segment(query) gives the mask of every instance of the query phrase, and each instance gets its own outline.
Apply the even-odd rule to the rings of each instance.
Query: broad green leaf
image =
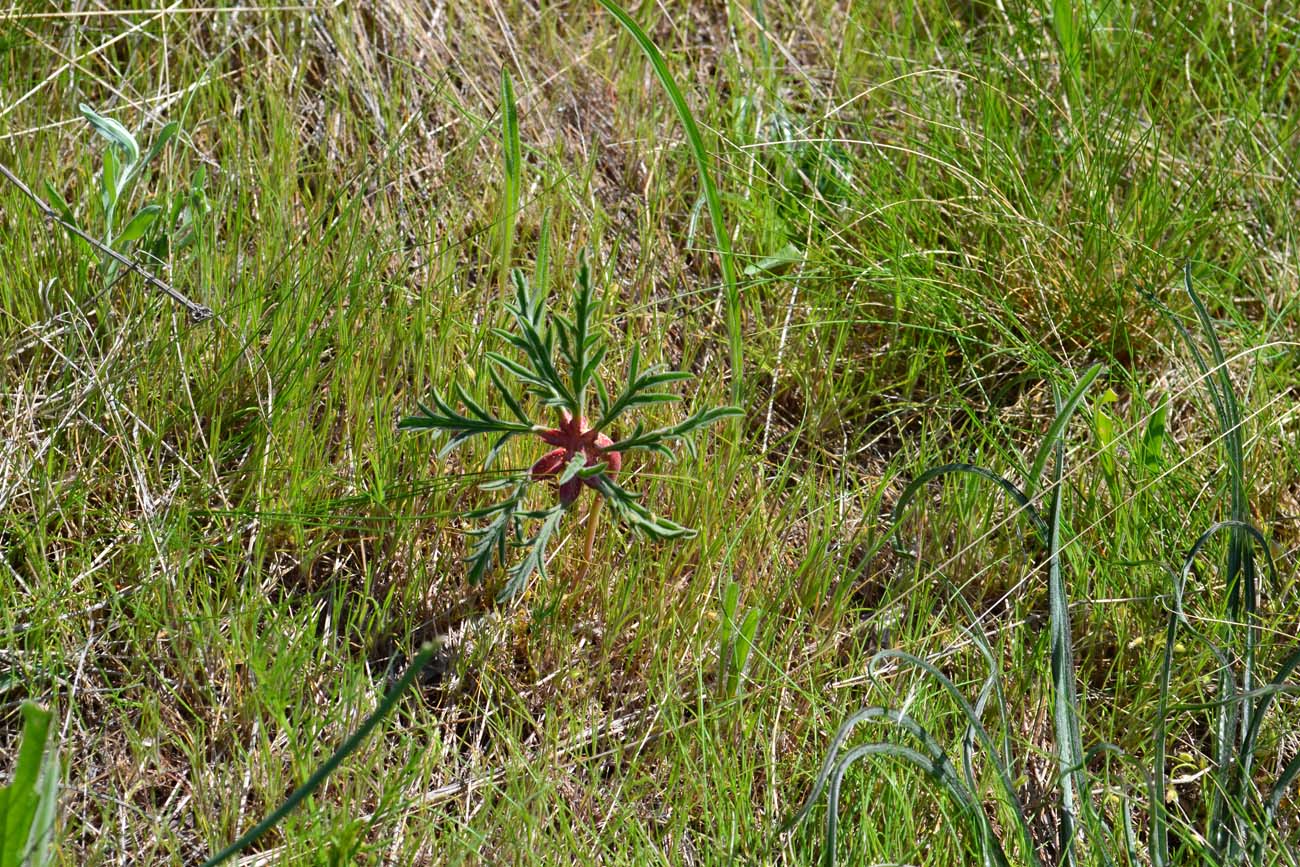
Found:
[[[164,148],[179,131],[179,122],[173,121],[165,125],[142,160],[137,163],[135,169],[137,173],[145,168]]]
[[[101,204],[111,233],[112,216],[115,210],[119,192],[119,184],[120,165],[116,152],[111,148],[104,153],[101,177]]]
[[[1097,398],[1093,418],[1093,425],[1099,448],[1099,461],[1104,474],[1109,479],[1113,480],[1116,472],[1115,450],[1114,445],[1117,440],[1115,419],[1102,408],[1116,403],[1118,398],[1113,389],[1108,389]]]
[[[59,191],[53,185],[50,181],[45,180],[45,188],[51,205],[59,214],[64,221],[79,228],[72,210],[70,206]]]
[[[725,589],[722,602],[723,618],[729,640],[735,634],[735,624],[734,620],[739,601],[740,587],[739,582],[731,581]]]
[[[24,720],[23,733],[11,782],[0,790],[0,867],[41,866],[48,862],[48,845],[53,829],[53,817],[57,780],[57,755],[50,753],[53,713],[30,702],[24,702],[20,708]]]
[[[731,648],[730,669],[727,674],[726,689],[727,696],[732,697],[739,695],[741,680],[747,670],[759,619],[758,609],[750,609],[745,615],[743,621],[739,626],[734,637]]]
[[[78,106],[81,112],[92,126],[98,132],[113,145],[121,150],[123,158],[122,162],[128,169],[140,159],[140,149],[135,137],[119,122],[112,118],[100,115],[83,102]]]
[[[800,261],[803,257],[803,252],[792,243],[788,243],[775,254],[761,259],[757,262],[746,267],[743,272],[745,276],[755,276],[761,273],[781,274],[788,270],[790,266]]]
[[[133,216],[117,239],[120,244],[126,244],[141,238],[155,221],[161,211],[161,207],[151,204],[143,207]]]
[[[1164,396],[1159,404],[1149,417],[1144,433],[1141,448],[1141,460],[1144,466],[1149,472],[1157,473],[1163,468],[1163,449],[1166,436],[1166,429],[1168,410],[1168,397]]]

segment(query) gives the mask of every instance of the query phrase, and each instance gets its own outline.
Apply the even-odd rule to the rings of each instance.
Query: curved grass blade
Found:
[[[522,160],[516,102],[511,78],[508,68],[503,66],[501,70],[500,97],[502,116],[502,136],[505,182],[500,219],[499,259],[502,284],[508,288],[508,278],[522,183]]]
[[[1212,843],[1218,847],[1225,846],[1235,853],[1246,835],[1246,825],[1239,821],[1234,829],[1229,822],[1231,802],[1242,798],[1250,788],[1256,740],[1260,724],[1274,693],[1266,692],[1254,706],[1250,699],[1255,693],[1253,686],[1253,643],[1250,639],[1255,623],[1249,622],[1247,632],[1247,653],[1240,692],[1230,675],[1227,660],[1220,655],[1222,673],[1218,703],[1219,713],[1216,731],[1216,775],[1220,781],[1215,793],[1215,808],[1211,814]],[[1195,559],[1214,536],[1223,531],[1229,532],[1230,552],[1244,538],[1247,544],[1239,562],[1250,562],[1253,577],[1254,556],[1249,545],[1253,542],[1263,554],[1266,573],[1275,586],[1278,582],[1276,566],[1266,539],[1256,527],[1246,521],[1228,520],[1214,524],[1196,540],[1185,559],[1180,575],[1180,583],[1185,586]],[[1280,678],[1272,684],[1279,687],[1293,669],[1284,664]],[[1293,658],[1300,665],[1300,653]],[[1242,737],[1236,738],[1239,725]]]
[[[1058,405],[1056,415],[1044,438],[1026,479],[1025,494],[1029,499],[1033,499],[1050,453],[1058,441],[1063,439],[1066,426],[1090,385],[1106,368],[1098,362],[1086,371],[1064,402]]]
[[[1238,703],[1237,683],[1227,655],[1216,645],[1194,629],[1184,613],[1183,602],[1185,585],[1196,555],[1217,531],[1213,528],[1198,539],[1180,571],[1171,573],[1173,592],[1161,670],[1156,720],[1153,726],[1153,765],[1151,779],[1151,830],[1148,847],[1153,867],[1163,867],[1171,862],[1168,840],[1168,810],[1165,804],[1166,777],[1165,768],[1167,722],[1170,709],[1169,696],[1171,688],[1174,654],[1180,628],[1215,657],[1220,673],[1218,692],[1221,700],[1204,707],[1180,705],[1181,710],[1207,709],[1212,708],[1220,710],[1220,725],[1230,732],[1235,725],[1236,716],[1231,706]],[[1225,790],[1225,770],[1233,764],[1230,742],[1224,739],[1217,739],[1214,747],[1216,767],[1216,798],[1222,796]],[[1222,819],[1211,816],[1211,827]],[[1207,861],[1219,858],[1216,854],[1206,856]],[[1205,850],[1208,854],[1215,848],[1211,846]]]
[[[933,664],[905,651],[894,649],[889,649],[875,653],[867,669],[873,676],[880,660],[896,659],[929,675],[953,700],[965,718],[967,725],[990,756],[997,780],[1013,811],[1021,838],[1027,863],[1035,865],[1039,863],[1026,811],[1020,800],[1007,769],[1000,760],[997,747],[980,720],[979,715],[954,683]]]
[[[1227,459],[1230,490],[1230,516],[1239,528],[1231,534],[1226,563],[1226,576],[1228,621],[1223,627],[1224,633],[1231,633],[1243,610],[1246,620],[1243,677],[1243,691],[1249,693],[1253,686],[1255,649],[1258,638],[1256,568],[1250,549],[1249,535],[1243,528],[1249,523],[1250,511],[1246,496],[1242,418],[1224,353],[1208,310],[1192,284],[1191,265],[1189,261],[1184,267],[1184,288],[1193,306],[1209,347],[1214,366],[1210,365],[1187,329],[1169,308],[1148,292],[1143,292],[1174,326],[1188,347],[1200,371],[1218,419]],[[1221,852],[1226,847],[1231,858],[1238,853],[1244,827],[1239,821],[1235,829],[1229,829],[1229,801],[1237,792],[1237,783],[1231,783],[1230,788],[1216,787],[1211,810],[1211,846]],[[1233,755],[1252,726],[1252,710],[1248,704],[1241,707],[1240,719],[1236,719],[1236,710],[1225,703],[1215,724],[1216,754],[1221,760]],[[1222,772],[1227,766],[1221,761],[1218,766]]]
[[[712,178],[710,158],[699,129],[682,93],[657,46],[631,16],[612,0],[597,0],[634,39],[651,64],[685,131],[707,204],[721,263],[727,315],[733,403],[742,403],[743,369],[743,341],[739,289],[733,253],[720,198]]]
[[[1224,353],[1208,310],[1192,286],[1190,262],[1184,268],[1185,290],[1190,298],[1208,342],[1215,365],[1212,373],[1217,382],[1222,405],[1221,432],[1227,449],[1231,484],[1231,516],[1234,521],[1246,523],[1250,516],[1245,494],[1243,433],[1242,428],[1243,420]],[[1228,579],[1230,615],[1234,617],[1241,604],[1237,579],[1241,578],[1244,585],[1244,607],[1248,619],[1254,616],[1257,602],[1256,595],[1254,561],[1248,554],[1244,532],[1233,534],[1229,550]],[[1253,635],[1248,631],[1248,655],[1253,649]],[[1248,658],[1245,684],[1248,689],[1251,673]],[[1212,387],[1211,371],[1206,369],[1207,387]]]
[[[895,504],[891,516],[891,533],[898,528],[903,512],[923,487],[929,482],[944,475],[955,473],[969,473],[990,481],[998,485],[1012,499],[1031,522],[1045,544],[1048,540],[1048,527],[1037,510],[1031,503],[1030,498],[1013,483],[1004,477],[982,467],[966,463],[951,463],[927,470],[913,480],[904,490]],[[912,556],[900,547],[895,537],[895,551],[906,556]]]
[[[830,784],[828,799],[827,839],[823,854],[823,863],[833,863],[838,820],[838,793],[842,776],[854,762],[868,754],[885,754],[911,762],[936,777],[964,807],[971,811],[979,826],[985,853],[985,864],[1006,865],[1006,857],[970,789],[964,788],[944,750],[920,723],[904,712],[881,706],[868,706],[853,714],[842,723],[835,736],[810,793],[799,810],[784,822],[777,833],[785,833],[805,820],[823,791]],[[840,750],[856,726],[864,722],[888,723],[902,729],[919,741],[929,756],[907,747],[878,742],[855,748],[841,758]]]
[[[1285,659],[1279,671],[1269,685],[1272,689],[1267,690],[1261,695],[1252,715],[1251,725],[1248,729],[1246,738],[1243,742],[1242,753],[1253,755],[1260,725],[1267,713],[1275,696],[1280,692],[1294,672],[1300,668],[1300,650],[1297,650]]]
[[[277,824],[304,800],[317,790],[337,768],[366,738],[370,733],[392,710],[398,700],[432,658],[436,650],[435,644],[426,642],[400,679],[386,694],[374,711],[316,772],[287,798],[284,803],[228,847],[204,862],[202,867],[214,867],[227,861],[249,846]]]
[[[989,667],[989,675],[982,686],[974,707],[977,716],[982,720],[985,708],[990,699],[995,699],[999,714],[1002,752],[996,758],[1006,769],[1007,775],[1013,779],[1017,777],[1007,724],[1009,717],[1004,694],[1001,689],[1001,671],[982,633],[975,629],[963,629],[963,634],[968,636],[984,658]],[[969,724],[963,739],[963,762],[969,786],[975,788],[973,761],[977,738],[975,730]],[[962,605],[969,611],[969,604],[958,594]],[[968,613],[975,619],[973,612]]]
[[[943,756],[943,750],[936,740],[914,718],[902,711],[882,706],[872,705],[863,708],[848,717],[840,726],[836,733],[811,790],[800,809],[783,823],[778,829],[778,834],[787,832],[805,820],[815,804],[839,761],[839,752],[856,727],[863,722],[884,722],[893,723],[918,739],[934,759]]]
[[[778,834],[786,833],[805,820],[815,804],[836,764],[840,749],[859,723],[887,714],[890,710],[881,706],[868,706],[852,714],[841,723],[834,736],[810,793],[798,811],[785,820],[778,829]]]
[[[991,844],[983,847],[986,867],[1007,867],[1008,862],[975,798],[963,789],[945,754],[931,759],[913,748],[882,742],[875,742],[857,746],[847,752],[831,773],[828,789],[828,807],[822,864],[828,867],[835,865],[835,848],[837,843],[839,794],[844,776],[853,764],[869,755],[883,755],[909,763],[928,774],[957,800],[962,809],[977,823],[984,841]]]
[[[1290,786],[1300,775],[1300,754],[1296,754],[1283,770],[1271,791],[1265,809],[1265,822],[1267,827],[1272,827],[1282,800]],[[1262,863],[1262,857],[1263,839],[1256,841],[1256,863]]]

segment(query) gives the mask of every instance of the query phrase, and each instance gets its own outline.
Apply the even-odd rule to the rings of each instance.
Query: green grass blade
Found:
[[[872,755],[884,755],[912,765],[925,772],[958,801],[962,808],[979,826],[984,843],[992,843],[983,847],[986,867],[1006,867],[1008,861],[972,794],[965,791],[952,769],[951,763],[944,754],[931,759],[913,748],[888,743],[876,742],[857,746],[847,752],[830,775],[825,838],[822,862],[827,867],[834,865],[838,828],[838,811],[839,795],[844,775],[855,762]]]
[[[1251,552],[1249,525],[1250,510],[1246,495],[1242,418],[1224,353],[1208,309],[1192,285],[1190,262],[1184,266],[1184,288],[1192,304],[1211,352],[1208,360],[1189,332],[1169,308],[1147,293],[1148,297],[1174,326],[1193,355],[1216,414],[1225,451],[1229,482],[1229,507],[1231,532],[1225,567],[1227,594],[1227,618],[1222,628],[1227,635],[1235,630],[1235,623],[1243,614],[1246,621],[1243,658],[1242,691],[1249,694],[1253,686],[1258,626],[1255,622],[1258,590],[1256,564]],[[1231,802],[1247,788],[1252,757],[1241,750],[1253,722],[1253,710],[1247,702],[1227,701],[1227,681],[1221,677],[1220,692],[1224,700],[1215,726],[1215,755],[1221,783],[1215,787],[1210,822],[1212,847],[1237,849],[1245,827],[1231,818]]]
[[[1164,867],[1169,863],[1168,810],[1165,804],[1166,772],[1165,767],[1166,745],[1166,731],[1173,664],[1178,629],[1184,617],[1182,609],[1182,578],[1175,573],[1172,577],[1174,592],[1166,629],[1166,637],[1159,681],[1157,709],[1152,731],[1153,758],[1150,791],[1150,831],[1148,848],[1152,867]]]
[[[1252,657],[1247,657],[1240,693],[1234,681],[1226,680],[1221,684],[1219,701],[1214,704],[1220,709],[1218,729],[1220,737],[1216,746],[1217,764],[1221,772],[1235,769],[1235,773],[1216,788],[1216,804],[1219,808],[1212,813],[1212,827],[1220,829],[1221,839],[1232,836],[1223,824],[1227,819],[1227,801],[1220,803],[1217,791],[1238,797],[1248,789],[1259,726],[1273,698],[1273,692],[1264,693],[1257,704],[1251,705],[1250,698],[1253,694]],[[1229,532],[1229,546],[1236,545],[1242,538],[1258,547],[1264,559],[1266,571],[1272,581],[1277,584],[1277,572],[1267,540],[1259,530],[1248,522],[1229,520],[1216,523],[1199,536],[1184,561],[1179,580],[1185,583],[1190,575],[1193,562],[1208,543],[1221,532]],[[1300,652],[1287,659],[1272,685],[1279,686],[1300,663]],[[1249,546],[1244,553],[1244,562],[1253,562],[1253,555]],[[1235,739],[1234,732],[1238,719],[1242,734],[1239,742]],[[1247,651],[1253,651],[1253,642],[1248,642]],[[1227,661],[1223,659],[1222,666],[1226,672]]]
[[[1048,430],[1037,453],[1025,483],[1025,495],[1032,500],[1037,489],[1048,458],[1052,450],[1063,436],[1068,422],[1082,400],[1088,388],[1105,369],[1104,365],[1097,363],[1086,371],[1066,400],[1058,408],[1056,416]]]
[[[891,526],[894,530],[898,528],[903,512],[924,486],[933,480],[947,474],[966,473],[978,476],[996,484],[1012,499],[1031,522],[1045,544],[1048,539],[1048,526],[1030,502],[1030,498],[1013,483],[1002,476],[982,467],[966,463],[952,463],[930,469],[917,476],[904,490],[895,504],[891,516]],[[908,553],[895,544],[895,549],[902,554]]]
[[[392,710],[398,700],[432,658],[437,648],[433,643],[425,643],[398,682],[388,691],[375,710],[347,740],[300,786],[273,812],[228,847],[204,862],[203,867],[214,867],[229,860],[269,831],[304,800],[317,790],[337,768],[366,738],[370,733]]]
[[[992,696],[996,701],[1002,735],[1000,760],[1010,777],[1015,778],[1017,774],[1008,727],[1011,720],[1004,693],[1001,687],[1003,673],[997,659],[988,643],[984,634],[979,628],[962,629],[983,657],[989,669],[990,674],[986,684],[992,686]],[[980,619],[962,594],[957,593],[952,596],[971,623],[977,626]],[[975,734],[968,729],[966,737],[973,750]],[[982,708],[977,700],[976,709],[982,719]]]
[[[1242,749],[1243,754],[1253,754],[1261,721],[1265,718],[1274,698],[1280,689],[1300,666],[1300,649],[1287,657],[1269,685],[1275,689],[1263,693],[1256,704]]]
[[[502,118],[502,135],[505,181],[500,217],[498,258],[502,285],[508,288],[513,243],[522,185],[522,159],[516,103],[511,76],[507,67],[503,66],[501,70],[500,95]]]
[[[1080,730],[1078,701],[1075,683],[1068,599],[1060,562],[1061,531],[1062,480],[1065,455],[1062,421],[1073,408],[1069,401],[1059,405],[1057,418],[1052,427],[1057,455],[1054,468],[1048,519],[1049,526],[1048,583],[1051,661],[1054,701],[1054,719],[1061,805],[1058,829],[1062,863],[1068,865],[1076,864],[1074,853],[1081,798],[1087,803],[1087,783],[1083,768],[1083,751]],[[1082,395],[1082,388],[1077,387],[1071,396],[1075,407]],[[1040,449],[1040,457],[1034,464],[1040,470],[1044,452]],[[1094,367],[1084,382],[1090,382],[1098,369]]]
[[[1035,865],[1039,863],[1026,812],[1006,767],[1002,764],[997,746],[983,725],[976,710],[952,681],[933,664],[905,651],[892,649],[877,652],[868,665],[868,671],[874,674],[880,661],[887,659],[895,659],[924,672],[949,695],[962,713],[969,729],[973,732],[988,755],[1000,787],[1012,809],[1022,840],[1026,862]]]
[[[1300,754],[1296,754],[1290,761],[1279,776],[1270,793],[1266,809],[1266,826],[1272,827],[1280,804],[1287,791],[1294,781],[1300,777]],[[1257,852],[1263,845],[1261,840],[1257,845]],[[1256,863],[1262,863],[1257,854]]]
[[[741,403],[743,396],[743,341],[739,289],[733,253],[720,198],[712,177],[710,157],[692,113],[665,60],[655,44],[631,16],[612,0],[597,0],[634,39],[651,64],[683,127],[694,159],[709,212],[721,262],[728,330],[732,381],[732,402]]]
[[[1232,520],[1247,523],[1250,516],[1245,490],[1242,415],[1227,365],[1226,356],[1218,339],[1209,311],[1192,286],[1189,262],[1184,271],[1185,289],[1191,300],[1209,345],[1214,363],[1213,378],[1217,383],[1222,407],[1221,432],[1228,455]],[[1247,552],[1248,543],[1243,532],[1234,532],[1229,550],[1228,579],[1230,617],[1235,617],[1239,608],[1244,607],[1247,618],[1253,618],[1256,608],[1256,595],[1254,562]],[[1251,674],[1248,657],[1247,682]],[[1211,379],[1207,379],[1207,387],[1213,387]],[[1254,649],[1252,641],[1248,650]],[[1244,590],[1244,605],[1241,601]]]

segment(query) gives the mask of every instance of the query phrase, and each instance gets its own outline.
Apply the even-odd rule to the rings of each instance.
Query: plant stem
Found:
[[[588,510],[587,517],[587,534],[586,538],[584,564],[582,575],[584,578],[592,560],[594,544],[600,509],[603,502],[603,497],[595,496]]]

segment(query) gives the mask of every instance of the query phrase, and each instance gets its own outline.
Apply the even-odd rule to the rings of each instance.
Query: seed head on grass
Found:
[[[493,335],[518,352],[516,358],[497,352],[487,352],[489,378],[511,417],[502,418],[477,403],[459,383],[453,387],[462,412],[435,390],[415,415],[400,420],[399,429],[429,430],[448,435],[439,457],[473,436],[485,434],[495,437],[483,466],[489,466],[505,445],[516,436],[530,435],[549,447],[528,469],[509,473],[482,487],[507,492],[503,500],[466,514],[487,522],[475,530],[467,561],[470,582],[482,581],[497,565],[507,568],[507,582],[497,598],[504,602],[521,592],[534,571],[545,577],[545,548],[586,487],[598,496],[590,511],[587,556],[590,560],[596,506],[605,501],[621,521],[653,540],[692,537],[696,531],[654,514],[615,480],[627,452],[640,450],[673,456],[668,444],[679,439],[693,451],[692,433],[719,420],[742,413],[731,405],[702,410],[673,425],[648,430],[638,421],[628,436],[616,440],[611,433],[615,421],[631,410],[680,400],[679,395],[661,389],[692,377],[689,373],[668,370],[662,363],[643,368],[639,348],[632,347],[624,386],[612,398],[598,373],[608,349],[604,336],[594,327],[599,305],[592,288],[590,270],[584,257],[580,264],[571,317],[547,311],[545,294],[534,290],[521,270],[512,271],[513,297],[504,303],[515,328],[494,330]],[[557,418],[554,424],[539,424],[525,411],[525,403],[505,383],[510,378]],[[556,493],[555,505],[539,510],[525,509],[524,500],[530,485],[541,482],[552,485]],[[537,526],[531,537],[524,530],[526,522]],[[516,560],[512,548],[523,552]]]

